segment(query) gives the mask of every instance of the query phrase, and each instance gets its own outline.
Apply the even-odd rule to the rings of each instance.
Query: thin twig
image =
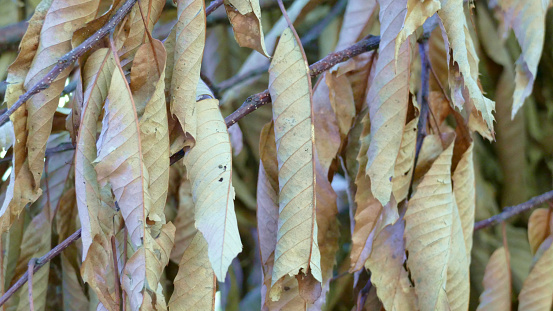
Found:
[[[223,0],[215,0],[210,3],[210,5],[206,8],[205,13],[206,11],[206,16],[210,15],[212,13],[223,4]]]
[[[309,66],[311,77],[315,77],[321,73],[331,68],[335,65],[350,59],[367,51],[375,50],[378,46],[380,42],[380,36],[368,36],[357,43],[341,51],[331,53],[324,58]],[[258,93],[247,98],[245,102],[235,111],[225,118],[225,121],[227,128],[233,125],[245,116],[262,106],[271,102],[271,98],[268,90]],[[184,150],[181,150],[171,156],[170,161],[171,165],[184,157]]]
[[[339,0],[332,8],[323,19],[314,25],[303,37],[301,41],[303,45],[306,45],[318,38],[326,27],[338,16],[343,13],[346,7],[348,0]]]
[[[127,0],[121,7],[105,25],[78,46],[60,58],[56,64],[39,82],[34,85],[17,100],[7,111],[7,112],[0,116],[0,124],[3,124],[9,117],[13,113],[24,103],[34,95],[50,87],[59,74],[74,63],[79,57],[83,55],[94,46],[114,28],[120,23],[122,19],[126,16],[137,1],[138,0]]]
[[[64,250],[81,237],[81,229],[79,229],[61,243],[55,247],[46,254],[38,259],[35,264],[33,268],[33,273],[35,273],[45,264],[58,255]],[[11,286],[5,294],[0,297],[0,307],[5,304],[8,299],[29,280],[29,271],[27,271],[15,284]]]
[[[474,230],[475,231],[491,226],[495,225],[509,218],[528,210],[547,202],[553,200],[553,190],[540,195],[535,197],[525,202],[518,205],[513,206],[504,208],[502,212],[487,219],[475,223]]]
[[[29,261],[28,265],[28,269],[27,272],[29,276],[28,293],[29,307],[30,311],[34,311],[33,286],[32,287],[33,282],[33,277],[35,264],[37,260],[35,259],[37,258],[33,258]]]

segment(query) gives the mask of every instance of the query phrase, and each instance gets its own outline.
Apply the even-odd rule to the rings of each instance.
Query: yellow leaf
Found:
[[[448,52],[449,76],[449,85],[451,90],[453,103],[457,108],[462,109],[463,102],[470,102],[481,113],[483,118],[486,122],[489,129],[493,132],[493,125],[494,117],[491,112],[495,109],[495,103],[484,96],[477,83],[478,77],[478,57],[475,50],[473,42],[468,29],[463,6],[463,1],[457,0],[440,0],[441,4],[441,8],[438,12],[447,36],[446,49]],[[468,94],[465,96],[465,87]]]
[[[549,235],[553,234],[553,217],[551,214],[550,209],[544,208],[540,208],[533,211],[528,221],[528,239],[532,250],[532,254],[536,254],[537,250],[542,243]]]
[[[205,42],[205,26],[206,20],[205,14],[204,1],[200,0],[179,0],[177,5],[178,13],[178,21],[175,27],[175,36],[174,61],[171,85],[171,96],[170,101],[171,113],[176,116],[189,141],[192,146],[196,137],[197,108],[196,105],[196,87],[200,78],[200,70]]]
[[[261,10],[259,4],[259,0],[225,0],[225,8],[234,31],[234,36],[238,44],[243,47],[248,47],[253,49],[265,56],[269,57],[265,47],[264,37],[261,20]]]
[[[414,289],[410,284],[408,273],[403,266],[406,259],[405,250],[405,245],[403,237],[405,228],[405,221],[401,218],[395,224],[386,226],[379,232],[374,241],[373,246],[373,250],[366,262],[366,266],[371,272],[371,281],[376,288],[377,294],[384,306],[388,310],[414,310],[416,307],[416,298]]]
[[[188,246],[185,250],[179,265],[179,269],[174,281],[175,288],[168,305],[170,310],[214,310],[215,306],[216,278],[209,262],[208,253],[208,244],[200,232],[197,232]]]
[[[367,152],[368,161],[366,167],[366,174],[371,178],[371,189],[375,198],[385,205],[389,202],[392,191],[392,178],[394,174],[394,167],[399,151],[405,125],[409,99],[409,85],[411,50],[411,44],[410,39],[402,45],[398,57],[394,59],[394,52],[396,40],[406,13],[405,5],[406,0],[397,1],[387,0],[380,0],[381,38],[379,50],[379,55],[374,73],[374,79],[368,90],[367,99],[369,110],[371,143]]]
[[[436,159],[415,189],[413,196],[409,202],[405,216],[406,226],[405,231],[406,249],[409,253],[407,264],[415,284],[415,290],[418,297],[419,306],[421,310],[433,310],[443,308],[442,303],[447,303],[445,288],[447,277],[447,270],[450,253],[450,240],[452,229],[452,216],[454,205],[454,198],[452,193],[451,176],[451,160],[453,149],[453,135],[446,134],[444,138],[446,148]]]
[[[218,281],[224,282],[228,268],[231,262],[242,249],[234,207],[234,189],[232,185],[232,154],[229,137],[225,124],[218,107],[218,101],[214,99],[207,99],[198,102],[196,106],[198,125],[196,139],[196,145],[185,155],[184,160],[188,177],[192,185],[192,192],[195,205],[195,212],[196,228],[201,231],[208,244],[208,256]]]
[[[532,269],[525,281],[518,297],[519,301],[519,310],[551,310],[553,299],[550,298],[553,297],[553,247],[550,245],[549,247],[538,260]]]
[[[279,167],[279,212],[277,242],[274,262],[271,293],[280,291],[273,285],[285,275],[312,274],[318,282],[322,281],[315,209],[316,205],[315,180],[315,162],[313,116],[311,101],[310,78],[307,64],[291,30],[287,28],[283,33],[275,52],[269,71],[269,89],[273,103],[273,117],[277,150],[277,159]]]
[[[485,290],[480,297],[480,303],[477,310],[481,311],[488,310],[493,310],[502,311],[511,309],[511,280],[509,258],[508,253],[504,247],[501,247],[493,253],[486,267],[483,282]]]
[[[516,67],[515,88],[513,96],[513,104],[511,118],[513,119],[518,111],[522,106],[526,98],[530,96],[537,73],[537,69],[540,59],[543,47],[545,34],[545,19],[550,0],[531,0],[527,1],[515,0],[503,0],[499,2],[504,15],[504,22],[506,27],[512,27],[516,37],[522,49],[522,53],[516,63]]]

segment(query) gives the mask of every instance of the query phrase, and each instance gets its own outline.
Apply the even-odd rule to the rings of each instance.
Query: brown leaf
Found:
[[[540,208],[533,211],[528,221],[528,238],[531,248],[533,254],[535,254],[539,247],[543,242],[549,235],[553,234],[553,218],[551,214],[551,210],[544,208]]]
[[[264,37],[261,20],[261,10],[259,4],[259,0],[225,0],[225,8],[230,22],[233,28],[235,38],[238,44],[243,47],[248,47],[253,49],[265,56],[269,57],[265,47]]]
[[[452,175],[453,189],[457,208],[460,219],[465,243],[466,257],[470,264],[473,237],[474,221],[476,198],[476,190],[474,173],[473,154],[473,142],[471,141],[469,146],[462,155]]]
[[[173,223],[176,227],[175,244],[170,257],[172,261],[178,264],[183,256],[184,252],[194,237],[197,230],[195,226],[194,205],[192,194],[191,183],[187,178],[183,177],[178,188],[178,208],[177,215]]]

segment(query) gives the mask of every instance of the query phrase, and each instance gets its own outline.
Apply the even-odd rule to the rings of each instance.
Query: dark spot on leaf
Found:
[[[222,182],[223,180],[223,178],[221,178],[217,181]]]
[[[286,291],[290,290],[290,287],[286,286],[285,285],[283,289]]]

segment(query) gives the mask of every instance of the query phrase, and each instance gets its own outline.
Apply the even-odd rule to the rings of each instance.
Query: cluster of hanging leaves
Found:
[[[3,293],[26,272],[29,260],[40,257],[80,228],[82,238],[45,265],[4,306],[6,310],[57,310],[352,310],[502,310],[550,310],[553,302],[553,208],[539,208],[504,225],[474,233],[474,222],[500,212],[498,206],[514,205],[551,188],[553,165],[553,43],[544,39],[553,35],[553,18],[546,18],[550,0],[463,1],[459,0],[287,0],[288,13],[297,30],[287,23],[273,0],[224,0],[224,7],[207,17],[205,0],[139,0],[122,22],[40,92],[22,105],[0,129],[0,142],[3,148],[0,221],[1,242],[0,283]],[[30,0],[22,9],[12,0],[0,0],[1,25],[14,23],[32,14],[18,51],[0,55],[0,74],[7,84],[3,105],[8,109],[66,54],[105,24],[119,10],[124,0]],[[308,65],[333,51],[344,50],[369,34],[381,36],[378,48],[337,64],[312,81]],[[247,96],[268,88],[272,102],[228,128],[223,117],[239,107]],[[339,7],[346,9],[337,18],[319,22]],[[170,156],[184,149],[184,158],[170,165]],[[299,39],[315,31],[316,38],[303,43]]]

